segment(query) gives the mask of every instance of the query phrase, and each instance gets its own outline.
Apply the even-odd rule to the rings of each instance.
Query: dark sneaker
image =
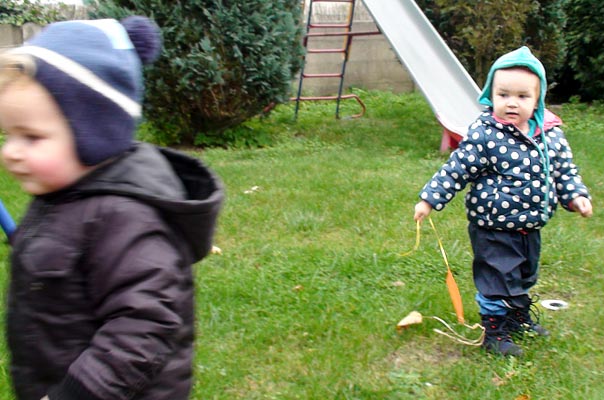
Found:
[[[535,322],[531,316],[532,313],[536,315],[536,311],[531,309],[534,305],[532,302],[529,306],[522,308],[511,309],[507,314],[508,321],[507,324],[509,331],[516,336],[527,336],[531,337],[540,336],[549,336],[551,333],[537,322]]]
[[[492,353],[507,356],[514,356],[518,357],[524,355],[521,347],[515,344],[507,328],[507,316],[505,315],[500,316],[492,315],[481,315],[482,319],[482,324],[485,329],[485,338],[482,347]]]

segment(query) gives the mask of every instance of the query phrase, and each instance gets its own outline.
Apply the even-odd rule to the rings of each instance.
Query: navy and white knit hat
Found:
[[[56,101],[69,123],[74,134],[77,153],[83,165],[95,165],[124,152],[132,147],[134,132],[141,115],[143,91],[142,64],[150,64],[158,57],[161,49],[160,29],[147,17],[133,16],[120,21],[109,19],[59,22],[48,25],[37,35],[21,47],[11,50],[12,53],[27,54],[34,57],[36,68],[34,78],[46,88]]]

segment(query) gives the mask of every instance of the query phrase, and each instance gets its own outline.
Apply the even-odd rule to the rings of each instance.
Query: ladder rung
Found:
[[[341,49],[307,49],[307,53],[318,54],[345,53],[347,49],[343,48],[339,48]]]
[[[344,28],[350,29],[351,25],[347,23],[335,23],[331,24],[327,23],[312,23],[308,25],[308,28],[335,28],[346,29]]]
[[[298,101],[296,100],[305,101],[310,101],[331,100],[336,100],[339,98],[343,100],[349,99],[353,98],[358,99],[358,95],[354,94],[345,94],[339,96],[335,95],[331,96],[319,96],[307,97],[303,96],[299,97],[293,97],[289,99],[292,101]]]
[[[309,33],[304,36],[307,38],[315,37],[342,36],[357,36],[378,35],[382,33],[379,31],[365,31],[359,32],[355,31],[353,32],[330,32],[318,33],[320,32]]]
[[[341,78],[343,74],[339,73],[329,73],[313,74],[309,74],[305,73],[301,75],[303,76],[301,77],[308,78]]]

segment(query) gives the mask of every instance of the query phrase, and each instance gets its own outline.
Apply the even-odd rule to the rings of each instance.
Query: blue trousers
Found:
[[[537,282],[541,243],[539,230],[526,232],[512,231],[500,231],[481,228],[471,223],[468,228],[469,235],[474,255],[473,262],[473,277],[477,291],[476,300],[480,308],[480,313],[484,315],[505,315],[509,309],[526,307],[530,304],[529,291]]]

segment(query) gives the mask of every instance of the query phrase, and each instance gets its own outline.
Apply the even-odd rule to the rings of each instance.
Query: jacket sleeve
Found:
[[[192,282],[189,266],[174,244],[173,235],[154,209],[130,199],[112,197],[112,203],[104,202],[92,225],[94,232],[87,258],[89,271],[88,275],[90,284],[89,293],[94,306],[95,318],[100,324],[90,344],[70,366],[67,375],[61,384],[50,391],[50,400],[67,399],[89,400],[104,399],[125,400],[131,398],[146,387],[161,370],[179,338],[183,321],[181,309],[192,306]]]
[[[420,193],[420,198],[428,202],[435,210],[439,211],[443,209],[448,202],[452,200],[455,195],[466,187],[468,183],[474,180],[486,168],[488,161],[481,131],[482,126],[477,126],[478,122],[470,128],[468,136],[460,143],[458,148],[452,152],[446,163],[437,171],[423,188]]]
[[[574,164],[572,150],[562,130],[558,127],[554,128],[560,140],[555,144],[556,148],[555,152],[556,156],[553,161],[554,170],[553,175],[557,196],[563,208],[572,211],[571,204],[574,199],[582,196],[591,199],[588,190],[581,177],[578,167]]]

